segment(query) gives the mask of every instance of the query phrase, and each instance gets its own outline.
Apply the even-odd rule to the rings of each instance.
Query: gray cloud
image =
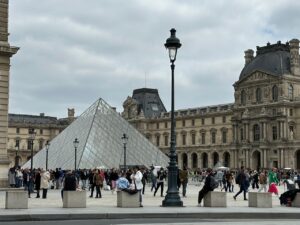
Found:
[[[10,93],[10,112],[36,114],[40,112],[59,117],[66,117],[66,108],[75,106],[77,116],[100,96],[121,111],[123,102],[133,89],[145,87],[145,74],[147,78],[147,87],[157,88],[167,108],[170,109],[170,70],[167,52],[162,45],[169,36],[169,29],[175,27],[183,45],[179,51],[176,63],[176,108],[190,108],[207,105],[233,102],[233,84],[238,78],[244,64],[243,51],[268,42],[285,41],[300,36],[297,26],[300,3],[291,0],[263,1],[255,0],[251,1],[225,0],[212,1],[146,0],[88,0],[45,0],[41,1],[24,0],[20,1],[10,1],[10,44],[22,47],[17,55],[12,58]]]

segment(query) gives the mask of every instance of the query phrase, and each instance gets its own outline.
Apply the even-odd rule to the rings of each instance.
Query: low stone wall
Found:
[[[28,209],[28,191],[24,191],[23,189],[21,190],[10,190],[6,191],[6,195],[5,206],[6,209]]]
[[[204,207],[227,207],[227,192],[223,192],[211,191],[204,196]]]
[[[63,208],[86,208],[86,191],[63,191]]]
[[[248,200],[248,205],[249,207],[266,208],[272,208],[272,193],[264,192],[249,192],[248,194],[249,202]]]
[[[117,191],[117,207],[131,208],[135,208],[140,207],[139,198],[139,193],[134,194],[130,194],[126,192],[122,191]]]
[[[295,198],[292,202],[292,207],[300,207],[300,193],[297,193],[296,197]]]

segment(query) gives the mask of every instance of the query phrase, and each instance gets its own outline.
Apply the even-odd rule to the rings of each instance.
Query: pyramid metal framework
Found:
[[[77,150],[77,168],[94,168],[98,167],[105,168],[119,168],[119,166],[124,164],[124,153],[123,142],[121,138],[124,132],[129,138],[126,147],[126,165],[143,165],[147,167],[151,165],[159,165],[164,167],[168,166],[169,158],[123,118],[101,98],[93,104],[79,117],[62,132],[51,141],[48,153],[48,169],[62,168],[63,169],[74,169],[75,159],[75,150],[73,144],[74,139],[78,137],[79,143]],[[33,159],[33,168],[46,168],[46,149],[44,148],[36,154]],[[23,165],[23,168],[30,168],[30,160]]]

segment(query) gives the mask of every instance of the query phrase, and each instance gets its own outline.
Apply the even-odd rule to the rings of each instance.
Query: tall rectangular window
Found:
[[[165,122],[165,128],[168,128],[168,122]]]
[[[30,150],[32,145],[31,139],[30,141],[28,138],[27,143],[27,149]]]
[[[275,126],[272,127],[272,132],[273,140],[277,140],[277,127]]]
[[[182,136],[182,145],[186,145],[186,135],[184,133]]]
[[[196,137],[195,133],[192,133],[192,145],[195,145],[196,139]]]
[[[40,135],[43,135],[43,129],[40,129]]]
[[[227,133],[228,132],[224,131],[222,133],[222,142],[225,143],[227,142]]]
[[[212,117],[212,124],[215,124],[215,117]]]
[[[212,144],[215,144],[216,142],[216,133],[214,132],[212,132],[211,135]]]
[[[18,148],[20,147],[20,140],[18,139],[16,139],[16,142],[15,147]]]
[[[240,136],[242,142],[244,139],[244,131],[242,127],[240,130]]]
[[[156,128],[159,129],[159,123],[156,123]]]
[[[290,109],[289,112],[289,116],[293,116],[293,109]]]
[[[193,118],[191,121],[191,125],[194,126],[195,126],[195,120]]]
[[[16,133],[19,134],[20,132],[20,128],[16,128]]]
[[[205,119],[203,117],[201,120],[201,124],[204,125],[205,123]]]
[[[39,140],[39,149],[42,149],[43,147],[43,140]]]
[[[182,120],[182,127],[185,127],[185,120]]]
[[[165,146],[168,146],[168,139],[169,139],[167,135],[165,136],[164,137],[165,141],[164,139],[165,143]]]
[[[223,116],[222,119],[223,123],[226,123],[226,116]]]
[[[205,144],[205,133],[201,133],[201,144]]]
[[[160,144],[160,136],[156,136],[156,145],[159,146]]]

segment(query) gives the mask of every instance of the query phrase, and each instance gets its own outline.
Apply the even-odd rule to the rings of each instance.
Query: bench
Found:
[[[117,191],[117,207],[130,208],[136,208],[140,207],[139,197],[139,193],[131,194],[128,193],[124,191]]]
[[[86,208],[86,191],[63,191],[63,208]]]
[[[227,193],[225,192],[209,191],[204,197],[204,207],[227,207]]]
[[[5,208],[8,209],[28,209],[28,191],[24,191],[24,189],[9,189],[6,191]]]
[[[292,207],[300,207],[300,193],[298,192],[295,198],[292,202]]]
[[[249,207],[266,208],[272,208],[272,193],[264,192],[249,192],[248,194],[249,202],[248,200],[248,205]]]

